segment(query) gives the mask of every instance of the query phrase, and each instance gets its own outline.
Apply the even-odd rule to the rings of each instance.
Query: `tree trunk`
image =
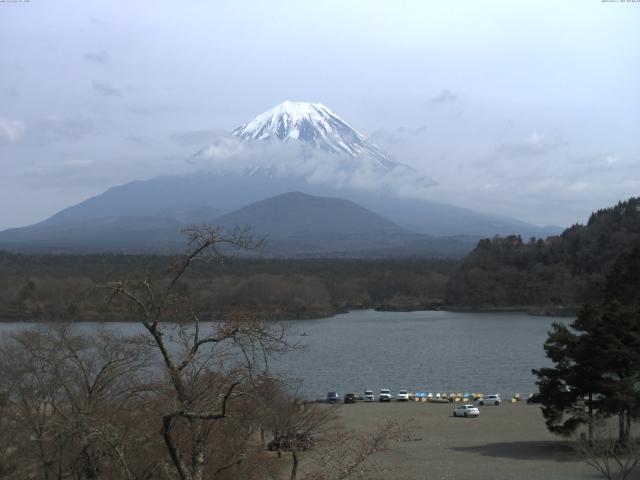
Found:
[[[626,434],[625,408],[622,408],[619,412],[618,418],[619,422],[619,435],[618,439],[621,444],[623,444],[627,441]]]
[[[45,452],[44,453],[43,443],[45,442],[39,441],[37,442],[40,456],[40,460],[43,474],[43,479],[45,480],[49,480],[49,472],[48,463]],[[59,460],[57,464],[60,464]]]
[[[83,470],[84,477],[88,480],[94,480],[98,478],[98,474],[95,467],[93,459],[88,446],[84,446],[82,453],[82,456],[85,463]]]
[[[180,480],[190,480],[186,465],[184,465],[177,448],[172,437],[172,417],[166,415],[163,419],[162,435],[174,465],[179,476]]]
[[[193,419],[189,422],[192,435],[192,474],[191,476],[192,480],[203,480],[205,471],[205,458],[204,453],[205,441],[202,435],[203,421],[199,419]]]
[[[299,461],[297,454],[297,452],[295,448],[291,448],[293,449],[291,450],[293,463],[292,467],[290,480],[296,480]]]
[[[593,437],[593,400],[592,393],[589,393],[588,398],[588,414],[589,418],[588,423],[588,438],[589,444],[591,444]]]

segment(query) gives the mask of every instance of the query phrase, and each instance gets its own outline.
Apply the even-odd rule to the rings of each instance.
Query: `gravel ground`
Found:
[[[454,406],[447,404],[415,403],[361,403],[341,406],[339,414],[346,428],[361,431],[371,430],[388,419],[402,423],[409,422],[413,427],[414,441],[400,443],[388,451],[379,454],[371,459],[389,472],[386,479],[417,479],[496,480],[505,479],[556,480],[593,479],[599,478],[592,469],[576,457],[567,441],[550,433],[546,430],[539,406],[522,403],[479,407],[481,412],[479,418],[454,418],[451,414]]]

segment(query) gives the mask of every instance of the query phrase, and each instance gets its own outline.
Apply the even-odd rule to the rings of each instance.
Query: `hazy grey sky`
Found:
[[[255,1],[189,1],[85,2],[32,0],[18,3],[0,3],[0,229],[33,223],[118,183],[169,173],[184,173],[195,167],[184,160],[214,138],[284,100],[321,102],[403,162],[413,166],[437,181],[431,198],[482,211],[506,214],[534,223],[567,225],[587,218],[589,212],[640,192],[640,3],[593,0],[533,1]]]

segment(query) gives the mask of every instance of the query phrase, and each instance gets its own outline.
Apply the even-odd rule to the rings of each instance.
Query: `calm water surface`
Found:
[[[404,388],[414,391],[441,392],[468,392],[501,393],[506,396],[518,392],[524,394],[536,390],[531,370],[549,364],[544,354],[543,344],[553,321],[567,321],[563,318],[530,316],[523,313],[464,313],[437,311],[428,311],[404,313],[365,310],[351,312],[324,319],[285,322],[289,327],[292,341],[301,345],[304,349],[286,354],[272,363],[272,368],[300,382],[300,393],[310,398],[323,397],[328,390],[362,392],[366,388],[374,389],[389,388],[395,391]],[[127,334],[139,332],[142,328],[134,323],[115,323],[106,325]],[[0,336],[12,331],[34,326],[28,323],[0,323]],[[95,328],[95,324],[86,323],[82,328]]]
[[[352,312],[326,319],[288,322],[294,335],[308,334],[297,338],[307,347],[304,351],[291,353],[277,365],[291,377],[303,379],[303,393],[312,397],[326,395],[327,390],[362,392],[366,388],[377,390],[381,388],[399,389],[407,388],[411,391],[444,392],[499,392],[504,395],[535,392],[535,380],[530,370],[549,364],[545,356],[543,346],[552,323],[566,318],[528,316],[524,313],[463,313],[439,311],[426,311],[405,313],[389,312],[377,312],[370,310]]]

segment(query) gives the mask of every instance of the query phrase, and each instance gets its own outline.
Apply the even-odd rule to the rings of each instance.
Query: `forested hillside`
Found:
[[[447,280],[458,262],[453,260],[408,259],[367,260],[347,259],[293,259],[285,260],[230,258],[223,263],[217,262],[196,264],[185,279],[181,288],[186,289],[204,316],[222,317],[231,312],[241,310],[265,319],[308,318],[327,316],[352,308],[419,309],[442,303]],[[149,277],[152,282],[160,280],[175,259],[167,256],[105,255],[25,255],[0,252],[0,320],[74,320],[108,319],[103,305],[92,304],[85,299],[87,290],[96,284],[117,280],[125,281]]]
[[[447,305],[474,308],[499,308],[522,307],[552,311],[570,310],[584,303],[599,303],[604,295],[605,278],[620,255],[627,254],[640,245],[640,198],[631,198],[612,207],[599,210],[591,215],[586,225],[574,225],[558,236],[549,237],[545,240],[532,238],[527,241],[518,236],[482,240],[451,277],[447,285],[446,300]]]

